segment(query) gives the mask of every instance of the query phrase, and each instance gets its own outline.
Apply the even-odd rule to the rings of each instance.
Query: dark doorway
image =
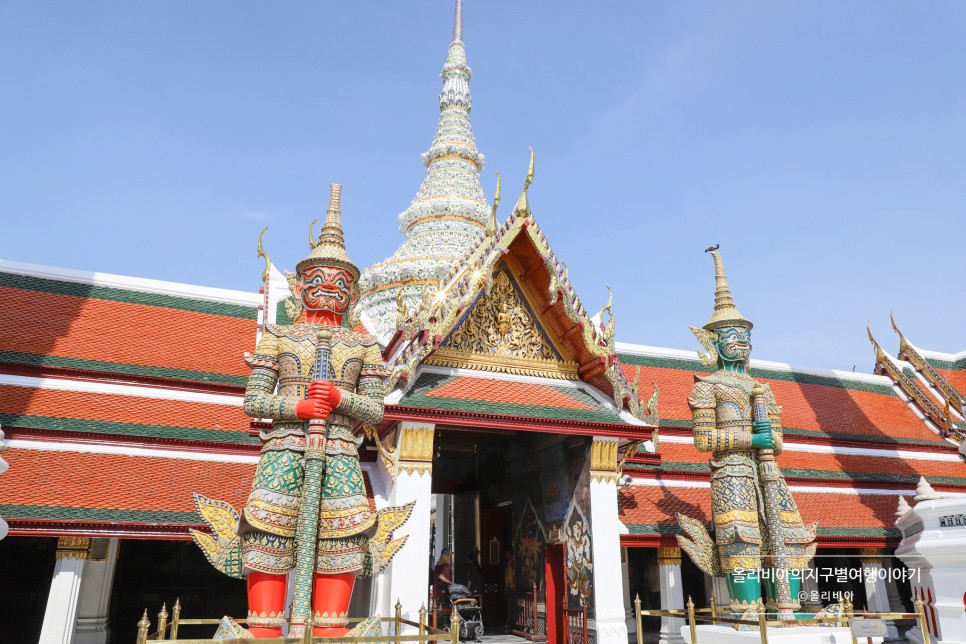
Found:
[[[508,609],[510,599],[506,589],[508,560],[512,555],[512,504],[481,509],[481,549],[480,562],[482,566],[484,582],[483,603],[484,626],[487,633],[507,632],[509,614]]]
[[[0,640],[10,642],[37,642],[40,636],[55,564],[56,538],[8,537],[0,541],[0,559],[3,563],[0,570]]]

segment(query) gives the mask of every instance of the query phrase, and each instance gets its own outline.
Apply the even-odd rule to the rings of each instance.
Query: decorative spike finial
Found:
[[[497,216],[496,216],[498,207],[501,200],[501,178],[498,171],[496,174],[496,187],[494,199],[489,220],[485,229],[486,236],[493,236],[498,229]]]
[[[463,37],[463,5],[462,0],[456,0],[455,7],[453,37],[453,41],[462,41]]]
[[[532,147],[530,147],[530,159],[528,171],[522,191],[517,203],[514,209],[514,213],[530,214],[528,199],[528,189],[534,178],[534,163],[535,155]]]
[[[896,324],[894,317],[894,311],[890,311],[890,319],[894,332],[899,335],[900,341],[900,354],[907,348],[908,344],[903,334]]]
[[[342,185],[334,183],[330,185],[330,199],[324,223],[317,241],[312,240],[312,230],[315,220],[310,227],[310,242],[312,246],[312,250],[308,257],[299,262],[296,266],[296,270],[301,273],[303,269],[314,265],[339,266],[348,270],[353,274],[356,282],[360,274],[359,269],[350,261],[345,247],[343,231],[341,225],[341,213],[340,206]]]
[[[911,507],[903,496],[899,496],[899,499],[895,516],[900,517],[904,515],[911,510]]]
[[[939,496],[932,487],[930,483],[926,480],[924,476],[921,476],[916,488],[916,495],[914,498],[915,501],[933,500],[939,498]]]
[[[262,242],[264,234],[268,231],[267,225],[261,232],[258,237],[257,256],[263,258],[265,262],[265,267],[261,275],[261,279],[263,283],[267,283],[270,277],[271,261],[267,253],[265,253]]]
[[[709,322],[703,328],[712,331],[718,328],[735,326],[751,329],[754,325],[738,311],[734,303],[720,253],[717,244],[704,252],[710,252],[713,258],[715,269],[715,301],[713,314]]]

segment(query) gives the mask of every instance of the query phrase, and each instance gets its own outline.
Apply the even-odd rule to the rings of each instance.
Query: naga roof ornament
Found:
[[[443,85],[439,98],[440,117],[432,146],[422,156],[426,175],[411,205],[399,215],[400,229],[406,238],[392,256],[366,269],[360,281],[361,295],[359,309],[365,313],[367,325],[384,341],[395,331],[397,293],[402,291],[405,303],[412,310],[418,306],[425,288],[437,289],[441,281],[480,238],[490,222],[491,210],[483,193],[479,178],[485,159],[477,148],[470,119],[472,103],[469,87],[471,75],[463,42],[462,1],[456,0],[453,36],[441,74]]]

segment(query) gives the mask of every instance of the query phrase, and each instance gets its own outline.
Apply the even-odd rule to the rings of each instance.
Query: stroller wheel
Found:
[[[483,623],[476,625],[475,632],[475,639],[479,641],[484,634],[484,628],[482,624]]]
[[[459,635],[461,640],[465,640],[469,638],[468,628],[464,622],[460,626],[460,631]]]

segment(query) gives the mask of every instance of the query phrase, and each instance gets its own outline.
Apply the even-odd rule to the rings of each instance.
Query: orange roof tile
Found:
[[[881,439],[887,443],[895,439],[909,439],[918,441],[943,442],[897,395],[862,389],[858,384],[856,388],[758,377],[769,384],[783,410],[782,419],[783,426],[794,429],[864,437],[868,440]],[[655,380],[660,388],[659,413],[662,420],[689,421],[691,416],[687,403],[694,381],[695,372],[687,369],[652,366],[641,366],[642,391],[649,391],[648,383]],[[622,363],[628,377],[633,378],[636,366],[632,364]]]
[[[239,402],[238,406],[199,402],[190,402],[100,393],[69,391],[0,385],[0,415],[8,426],[32,428],[31,417],[85,420],[138,425],[191,428],[247,433],[250,423]]]
[[[804,523],[819,521],[820,533],[846,533],[851,530],[861,537],[863,530],[879,531],[883,537],[887,530],[894,530],[895,512],[898,497],[889,495],[862,495],[822,492],[793,492]],[[656,533],[661,525],[666,529],[676,526],[675,513],[680,512],[706,523],[710,523],[710,491],[705,488],[642,486],[632,485],[619,491],[619,515],[622,522],[629,527],[639,526],[636,532],[640,534]]]
[[[243,377],[249,373],[241,354],[254,347],[256,326],[254,315],[249,319],[144,304],[98,299],[0,286],[0,352],[49,356],[89,361],[220,374]],[[103,365],[97,370],[111,370]]]
[[[936,370],[957,392],[966,397],[966,370],[954,370],[937,368]]]
[[[596,409],[564,394],[544,384],[516,382],[496,379],[459,377],[425,394],[429,397],[440,397],[478,400],[499,403],[510,403],[559,407],[573,409],[593,410]]]

